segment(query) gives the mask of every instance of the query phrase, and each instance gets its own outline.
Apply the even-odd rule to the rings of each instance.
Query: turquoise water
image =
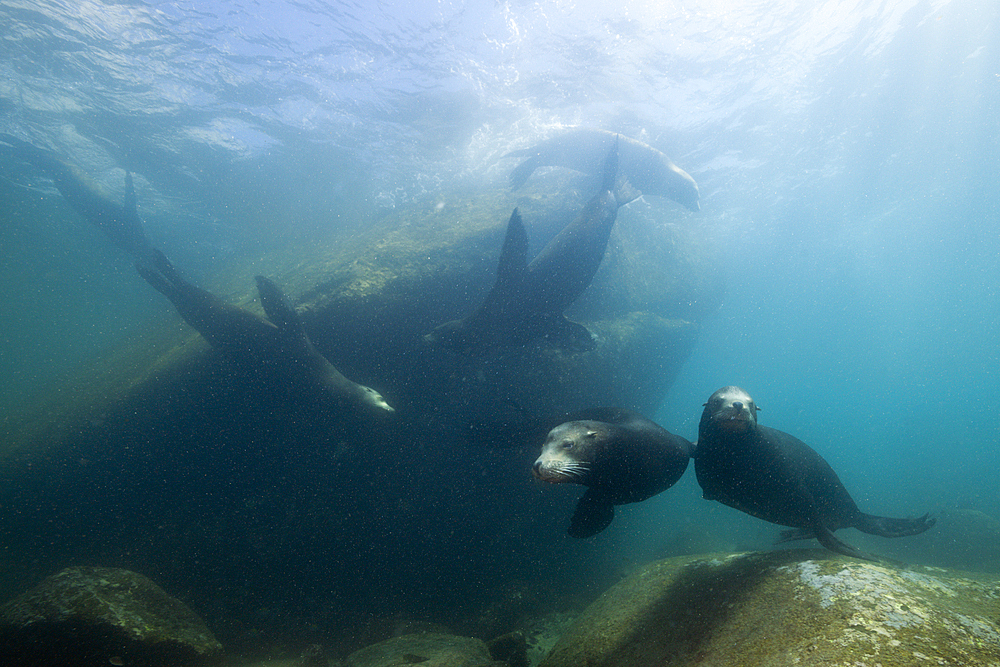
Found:
[[[425,202],[444,187],[488,191],[504,187],[511,163],[500,156],[571,124],[615,130],[660,148],[700,183],[702,212],[665,221],[690,227],[715,250],[728,287],[722,307],[706,320],[696,347],[654,419],[693,440],[702,404],[717,387],[737,383],[756,397],[762,423],[795,434],[826,456],[865,511],[900,516],[975,510],[999,518],[1000,431],[992,404],[1000,370],[1000,202],[995,181],[1000,159],[1000,5],[991,0],[775,2],[549,2],[213,2],[0,2],[0,129],[71,158],[115,200],[124,198],[123,168],[132,169],[147,234],[196,282],[240,289],[226,266],[363,233],[386,212]],[[66,374],[92,365],[172,319],[166,304],[134,276],[130,260],[74,215],[44,176],[0,154],[0,288],[0,410],[59,387]],[[701,499],[691,471],[677,487],[644,504],[626,508],[597,546],[579,546],[581,557],[612,544],[638,559],[669,553],[684,530],[703,548],[766,548],[777,533],[773,527]],[[918,559],[931,548],[879,542],[876,551]]]

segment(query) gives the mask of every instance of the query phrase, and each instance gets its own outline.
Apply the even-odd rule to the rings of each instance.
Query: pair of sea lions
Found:
[[[148,260],[135,263],[138,273],[153,287],[169,299],[186,322],[202,335],[212,347],[259,367],[263,366],[278,372],[295,386],[313,389],[334,407],[372,409],[377,412],[393,412],[392,408],[376,390],[349,380],[316,349],[308,337],[299,314],[274,282],[262,275],[255,278],[267,320],[249,311],[227,303],[209,292],[193,285],[184,279],[162,253],[154,251]]]
[[[829,550],[853,557],[876,560],[871,556],[837,539],[832,532],[849,526],[880,537],[900,537],[921,534],[936,523],[927,515],[914,519],[880,517],[862,512],[827,462],[809,446],[789,434],[757,423],[757,406],[746,391],[732,385],[714,392],[704,407],[696,446],[637,415],[623,411],[612,421],[603,424],[600,412],[587,421],[570,421],[551,430],[533,467],[533,475],[546,481],[578,483],[589,487],[577,506],[569,533],[583,538],[601,531],[612,521],[613,505],[642,501],[672,486],[682,476],[692,451],[697,479],[706,499],[715,500],[756,517],[794,529],[782,533],[780,542],[814,537]],[[603,408],[603,415],[615,417],[615,412]]]
[[[541,340],[568,351],[585,351],[594,348],[593,336],[584,326],[566,319],[563,313],[589,286],[603,259],[619,208],[639,196],[628,183],[618,181],[618,145],[613,142],[603,161],[603,178],[601,188],[575,219],[556,235],[531,262],[527,262],[528,239],[520,213],[516,208],[510,217],[498,265],[496,282],[483,303],[467,317],[442,324],[425,336],[425,340],[465,354],[482,355],[523,346],[532,341]]]

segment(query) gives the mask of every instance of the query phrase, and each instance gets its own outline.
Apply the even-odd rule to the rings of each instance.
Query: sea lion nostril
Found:
[[[744,407],[742,402],[733,402],[733,407],[738,410],[742,409]]]

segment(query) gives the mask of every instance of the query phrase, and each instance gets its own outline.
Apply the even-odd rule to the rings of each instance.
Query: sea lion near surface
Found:
[[[137,201],[131,172],[125,171],[126,190],[124,204],[118,204],[109,199],[76,168],[66,163],[50,151],[42,149],[11,135],[0,133],[0,149],[38,168],[52,179],[57,189],[71,207],[82,217],[94,224],[106,234],[114,244],[137,259],[149,257],[152,251],[137,212]]]
[[[689,441],[668,431],[640,414],[620,408],[595,408],[577,413],[575,419],[559,425],[550,430],[531,472],[537,479],[554,483],[574,483],[586,486],[587,490],[577,503],[568,532],[572,537],[586,538],[603,531],[614,518],[614,506],[643,501],[673,486],[686,470],[693,446]]]
[[[639,196],[627,182],[617,182],[617,147],[613,143],[604,161],[603,183],[600,190],[584,207],[576,218],[555,236],[529,264],[527,260],[528,236],[517,208],[510,217],[498,265],[495,284],[480,307],[464,318],[442,324],[425,336],[425,340],[465,354],[485,355],[495,351],[521,347],[534,340],[543,339],[567,351],[586,351],[594,348],[593,337],[584,326],[566,319],[562,312],[575,301],[590,284],[602,261],[619,208]]]
[[[160,251],[153,251],[149,260],[136,262],[136,270],[150,285],[169,299],[186,322],[202,335],[211,346],[239,359],[274,370],[298,386],[317,389],[320,396],[340,405],[363,407],[389,412],[394,410],[377,391],[349,380],[317,350],[307,336],[301,318],[275,283],[262,276],[255,277],[267,320],[249,311],[227,303],[216,296],[186,281]]]
[[[834,536],[833,531],[853,527],[863,532],[884,537],[901,537],[919,534],[934,526],[935,520],[926,516],[914,519],[887,518],[863,513],[858,507],[829,464],[809,446],[787,433],[757,423],[757,406],[748,393],[739,387],[729,386],[716,390],[705,404],[699,427],[699,436],[694,456],[696,476],[706,499],[717,501],[761,519],[796,529],[783,532],[781,542],[814,537],[829,550],[846,555],[871,560],[878,560],[846,544]]]
[[[536,169],[543,166],[558,166],[596,175],[602,174],[602,160],[614,143],[618,142],[620,170],[629,183],[643,194],[669,198],[694,211],[700,210],[698,185],[689,174],[675,165],[665,154],[647,144],[625,137],[600,129],[574,128],[529,148],[512,151],[502,157],[528,157],[510,175],[511,188],[515,190],[522,186]]]

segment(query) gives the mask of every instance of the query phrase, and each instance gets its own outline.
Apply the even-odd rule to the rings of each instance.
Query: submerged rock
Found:
[[[0,607],[0,660],[3,664],[25,666],[127,665],[131,667],[196,667],[222,664],[223,648],[202,621],[183,603],[168,595],[147,577],[130,571],[110,568],[72,567],[47,578],[36,587]]]
[[[983,666],[1000,664],[1000,582],[970,580],[944,570],[902,569],[813,552],[781,551],[709,557],[681,557],[653,563],[609,589],[579,617],[542,663],[542,667],[737,665],[880,665],[884,667],[922,664]]]
[[[358,650],[347,657],[346,667],[400,667],[404,665],[420,665],[424,667],[507,667],[508,663],[493,660],[485,643],[477,639],[437,633],[418,633],[398,637]]]

